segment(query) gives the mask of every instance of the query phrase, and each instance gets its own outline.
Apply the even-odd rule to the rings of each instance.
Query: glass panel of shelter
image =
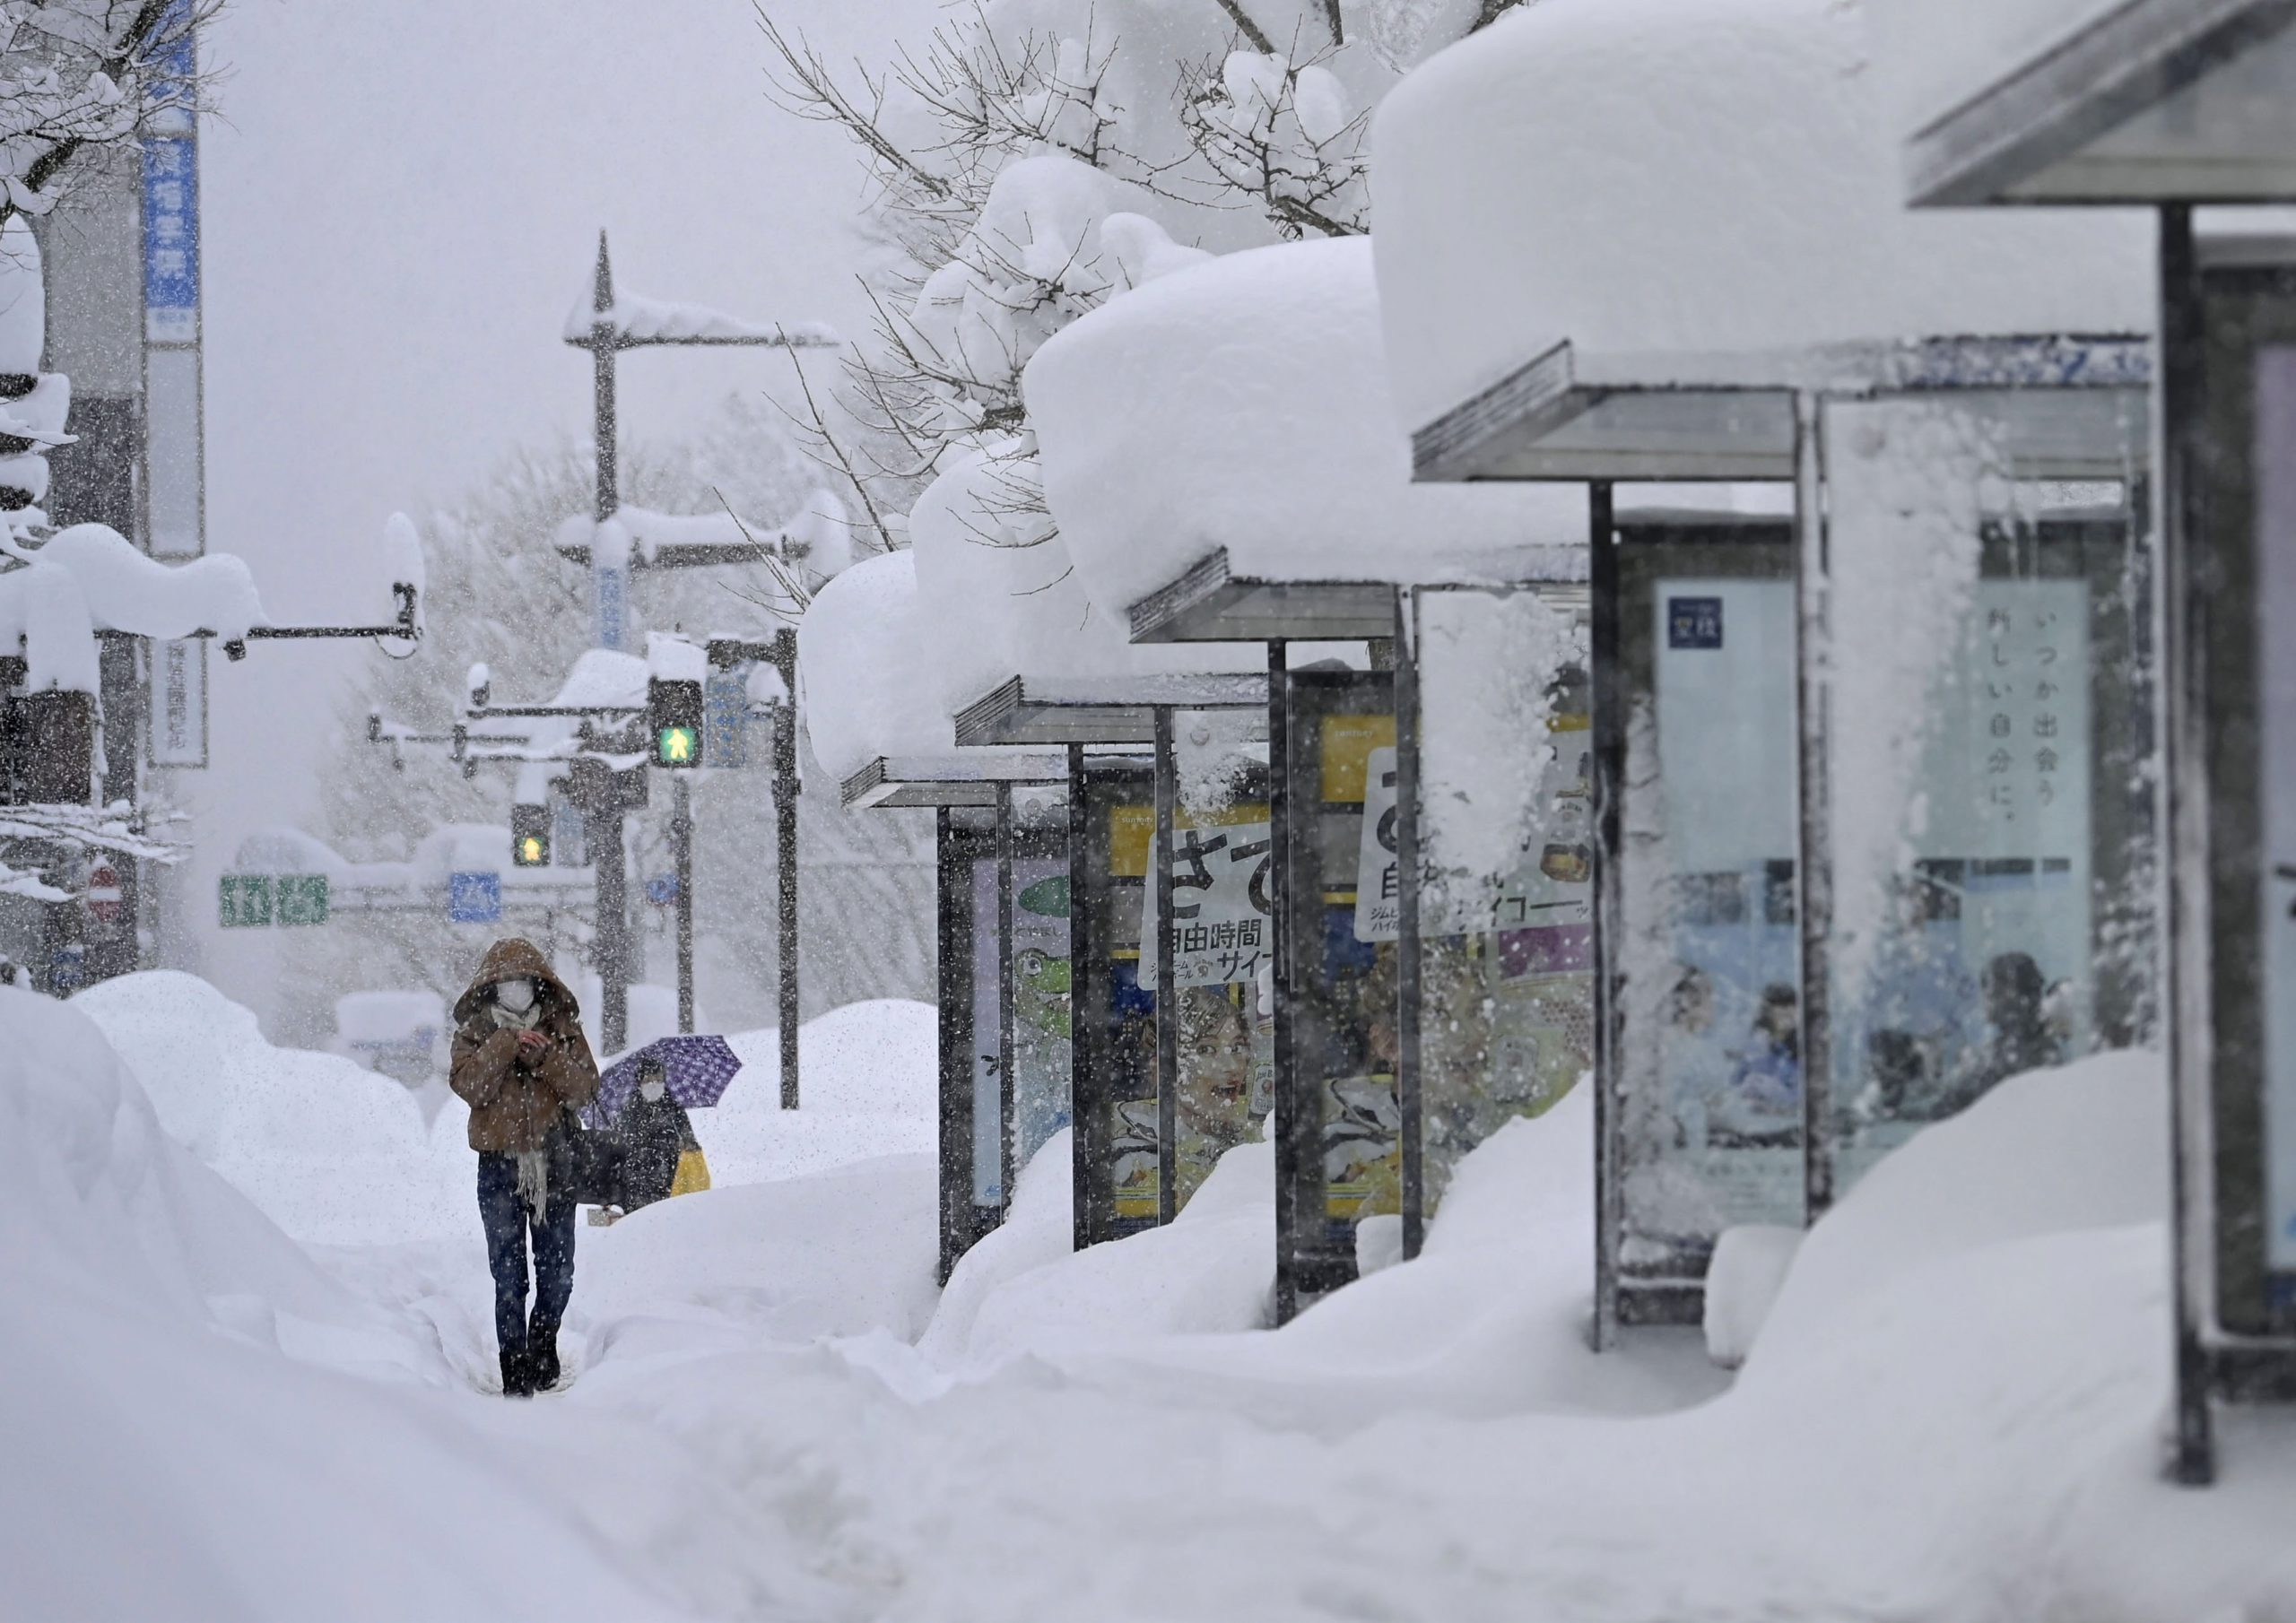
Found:
[[[1278,976],[1276,1043],[1278,1311],[1284,1317],[1305,1298],[1338,1288],[1357,1276],[1357,1228],[1364,1219],[1401,1214],[1401,1109],[1396,1078],[1399,1041],[1396,942],[1371,939],[1359,924],[1360,875],[1380,869],[1376,825],[1364,816],[1371,757],[1396,742],[1391,673],[1319,667],[1284,672],[1272,699],[1283,711],[1276,820],[1282,823],[1279,950],[1287,959]]]
[[[1274,882],[1265,710],[1177,709],[1170,721],[1174,796],[1171,857],[1172,921],[1161,928],[1152,884],[1144,892],[1150,922],[1143,933],[1140,980],[1156,987],[1161,947],[1171,948],[1174,1011],[1158,1028],[1175,1044],[1175,1085],[1167,1159],[1175,1211],[1183,1208],[1228,1150],[1261,1136],[1274,1098]]]
[[[2296,265],[2209,265],[2199,281],[2205,384],[2205,416],[2187,431],[2197,445],[2187,456],[2206,482],[2189,593],[2198,603],[2177,605],[2199,633],[2205,725],[2199,747],[2210,858],[2202,913],[2206,924],[2210,1167],[2214,1199],[2207,1238],[2222,1390],[2286,1397],[2296,1386],[2288,1345],[2296,1330],[2296,638],[2286,629],[2296,612]]]
[[[2125,476],[2079,483],[2040,482],[2014,445],[2017,415],[2045,408],[2003,393],[1827,402],[1821,429],[1827,476],[1832,661],[1826,763],[1834,900],[1828,973],[1831,1064],[1818,1187],[1838,1193],[1923,1125],[1961,1111],[2009,1075],[2142,1040],[2153,1018],[2151,848],[2153,841],[2148,567],[2135,504],[2145,426],[2135,402],[2123,421],[2124,444],[2085,452],[2123,464]],[[1799,1108],[1791,1067],[1779,1068],[1778,1102]]]
[[[1004,1046],[1002,1117],[1010,1126],[1004,1141],[1008,1191],[1050,1138],[1072,1124],[1074,1076],[1068,792],[1066,784],[1015,784],[1005,786],[1001,857],[1004,909],[1001,926],[1008,972],[1004,979],[1005,1003],[998,1018]]]
[[[1597,681],[1616,671],[1621,688],[1593,742],[1604,792],[1618,804],[1614,936],[1616,1082],[1607,1095],[1603,1158],[1616,1221],[1605,1224],[1603,1263],[1623,1324],[1696,1319],[1706,1263],[1722,1229],[1743,1223],[1800,1224],[1804,1179],[1796,1043],[1797,949],[1794,548],[1785,521],[1677,515],[1621,518],[1597,583],[1615,579],[1616,612],[1596,654]]]
[[[1147,758],[1084,754],[1072,777],[1070,921],[1074,971],[1074,1241],[1078,1248],[1151,1228],[1157,1222],[1161,1170],[1155,1059],[1156,1024],[1152,985],[1142,985],[1140,946],[1154,821],[1152,763]]]
[[[1371,753],[1366,818],[1384,857],[1377,890],[1367,882],[1357,904],[1361,933],[1413,954],[1404,976],[1404,1131],[1419,1136],[1416,1156],[1405,1150],[1405,1250],[1415,1253],[1422,1221],[1435,1214],[1458,1161],[1511,1118],[1544,1115],[1593,1065],[1592,886],[1593,766],[1584,588],[1422,587],[1410,594],[1404,725],[1397,751]],[[1404,872],[1403,846],[1416,851],[1414,872]]]

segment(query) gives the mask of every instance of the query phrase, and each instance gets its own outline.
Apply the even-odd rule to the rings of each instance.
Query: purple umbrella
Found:
[[[661,1037],[625,1055],[604,1073],[598,1096],[584,1115],[586,1124],[596,1126],[616,1120],[636,1090],[641,1063],[650,1058],[660,1061],[665,1070],[666,1096],[690,1109],[716,1106],[743,1063],[721,1035],[691,1035]]]

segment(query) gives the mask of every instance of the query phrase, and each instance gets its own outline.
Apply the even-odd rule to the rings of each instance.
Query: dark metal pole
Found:
[[[692,834],[690,789],[687,778],[682,775],[674,779],[671,831],[674,875],[678,1031],[682,1034],[692,1034],[695,1023]]]
[[[997,933],[999,975],[999,1057],[1000,1185],[1005,1207],[1009,1211],[1018,1172],[1015,1068],[1019,1051],[1014,978],[1013,867],[1013,784],[999,785],[995,830],[997,895]]]
[[[1290,835],[1287,820],[1290,761],[1286,715],[1288,704],[1286,645],[1274,640],[1268,644],[1270,872],[1276,877],[1279,894],[1271,924],[1274,1082],[1271,1105],[1275,1182],[1275,1320],[1279,1325],[1295,1317],[1299,1308],[1297,1257],[1299,1159],[1293,1115],[1300,1109],[1291,1002],[1291,898]]]
[[[1616,1346],[1620,1326],[1618,1253],[1623,1225],[1616,1094],[1622,1076],[1623,1020],[1622,813],[1625,788],[1627,701],[1622,629],[1621,567],[1611,482],[1596,482],[1588,489],[1590,567],[1590,674],[1596,810],[1592,943],[1594,962],[1594,1087],[1596,1226],[1594,1348],[1598,1353]]]
[[[2175,1429],[2170,1475],[2179,1484],[2205,1487],[2215,1476],[2209,1361],[2204,1340],[2204,1280],[2192,1252],[2213,1237],[2212,1217],[2197,1204],[2207,1182],[2187,1163],[2208,1140],[2200,1124],[2210,1107],[2213,1060],[2209,989],[2213,980],[2206,766],[2205,595],[2198,577],[2206,428],[2205,321],[2189,205],[2174,204],[2160,211],[2159,243],[2161,463],[2159,474],[2160,639],[2167,713],[2160,735],[2164,784],[2163,837],[2168,857],[2166,965],[2173,1228],[2171,1259],[2175,1314]]]
[[[796,637],[794,629],[783,629],[775,637],[773,661],[786,690],[774,733],[774,763],[777,832],[778,976],[781,1107],[791,1111],[799,1107],[800,958],[798,820],[800,787],[797,770]]]
[[[627,1042],[630,943],[622,811],[607,776],[607,805],[593,813],[584,834],[596,874],[596,924],[602,995],[600,1037],[604,1054],[618,1054]]]
[[[1796,692],[1798,744],[1797,912],[1800,954],[1799,1041],[1804,1094],[1805,1223],[1814,1223],[1831,1207],[1835,1185],[1831,1027],[1831,933],[1833,915],[1831,831],[1830,733],[1832,658],[1830,627],[1830,551],[1823,507],[1822,407],[1817,395],[1804,390],[1796,395]]]
[[[1100,1093],[1100,1044],[1091,1028],[1094,1011],[1088,1007],[1095,976],[1108,972],[1106,967],[1091,962],[1091,953],[1103,945],[1091,924],[1091,862],[1084,751],[1080,743],[1067,745],[1069,903],[1071,970],[1072,1135],[1072,1248],[1084,1251],[1099,1237],[1094,1211],[1095,1168],[1102,1133],[1095,1116]]]
[[[1417,594],[1407,589],[1398,594],[1393,664],[1397,735],[1396,823],[1398,898],[1397,954],[1397,1080],[1401,1150],[1403,1254],[1406,1260],[1418,1256],[1423,1244],[1425,1219],[1422,1018],[1424,966],[1422,958],[1420,834],[1418,814],[1420,704],[1415,645]]]
[[[1159,1148],[1158,1223],[1170,1224],[1177,1214],[1177,1157],[1179,1019],[1174,959],[1172,863],[1176,816],[1177,764],[1174,758],[1173,714],[1169,705],[1152,708],[1154,839],[1152,872],[1158,933],[1155,1016]]]
[[[605,232],[602,229],[594,280],[594,301],[590,346],[594,361],[594,424],[596,470],[594,520],[602,524],[613,516],[619,506],[615,371],[616,334],[612,317],[614,298]],[[596,550],[594,545],[592,561],[596,568]]]
[[[969,1110],[972,1041],[969,986],[960,983],[970,971],[961,919],[964,904],[952,815],[948,806],[935,808],[935,919],[937,1015],[936,1115],[940,1237],[937,1280],[944,1285],[964,1245],[960,1163],[970,1149]]]

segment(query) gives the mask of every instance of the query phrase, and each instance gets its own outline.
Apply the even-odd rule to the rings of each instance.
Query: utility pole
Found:
[[[681,1034],[691,1034],[695,1025],[692,843],[692,824],[690,787],[686,777],[679,776],[674,780],[671,831],[674,877],[678,1029]]]

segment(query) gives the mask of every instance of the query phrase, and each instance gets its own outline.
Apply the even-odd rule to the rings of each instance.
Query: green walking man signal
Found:
[[[654,741],[654,764],[665,768],[690,769],[702,765],[703,685],[700,681],[657,679],[649,680],[648,694],[648,729]]]

